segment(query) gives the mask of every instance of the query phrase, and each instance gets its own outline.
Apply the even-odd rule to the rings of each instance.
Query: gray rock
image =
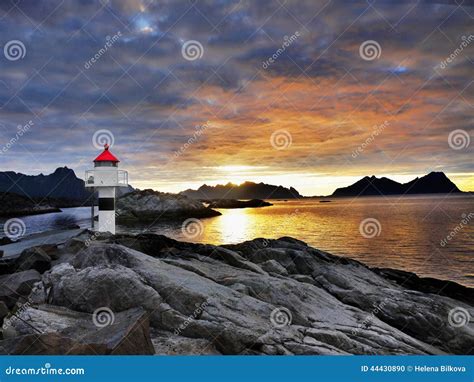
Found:
[[[402,284],[383,277],[357,261],[338,257],[312,248],[293,238],[274,240],[259,239],[241,244],[222,247],[178,242],[159,235],[109,236],[84,247],[76,243],[81,249],[43,274],[41,287],[35,288],[30,297],[31,301],[45,301],[89,314],[99,307],[107,306],[118,314],[137,307],[146,311],[153,328],[153,346],[160,354],[200,354],[202,349],[222,354],[471,354],[474,334],[471,322],[459,327],[451,326],[448,316],[453,309],[461,307],[474,317],[473,306],[453,298],[404,288]],[[73,325],[62,316],[59,322],[48,315],[48,323],[63,335]],[[29,334],[18,324],[15,329],[24,336]],[[75,240],[88,240],[86,235]],[[279,272],[266,272],[270,268]],[[42,320],[34,319],[37,324]]]
[[[184,337],[164,331],[153,329],[151,333],[152,342],[155,350],[155,354],[160,355],[180,355],[184,354],[205,355],[216,355],[220,354],[211,341],[204,339]]]
[[[26,271],[18,272],[13,274],[0,276],[0,301],[3,301],[9,309],[13,308],[18,299],[27,297],[29,294],[35,283],[41,280],[41,276],[37,270],[28,270]]]
[[[266,272],[278,274],[283,275],[288,275],[288,273],[286,269],[275,260],[268,260],[260,264],[260,265]]]
[[[2,324],[5,317],[9,314],[9,310],[5,302],[1,301],[0,302],[0,324]]]
[[[43,273],[50,268],[51,264],[51,257],[47,254],[46,250],[52,246],[48,246],[46,249],[40,246],[30,248],[25,249],[15,261],[14,266],[17,272],[32,269],[34,269],[41,273]]]
[[[45,305],[35,307],[29,306],[20,312],[17,319],[11,321],[11,325],[16,330],[17,336],[4,341],[0,341],[0,348],[4,348],[6,354],[95,354],[99,355],[112,354],[116,355],[135,354],[154,354],[154,349],[150,337],[148,320],[143,309],[137,308],[117,313],[110,311],[102,311],[106,316],[105,320],[101,320],[99,315],[93,315],[77,312],[61,307]]]
[[[120,197],[117,201],[117,220],[122,222],[133,221],[143,221],[170,218],[196,218],[218,216],[222,214],[206,207],[200,202],[189,198],[183,195],[164,193],[159,192],[147,189],[149,190],[137,190]]]

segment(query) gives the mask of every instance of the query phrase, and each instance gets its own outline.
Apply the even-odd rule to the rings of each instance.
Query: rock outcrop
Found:
[[[60,209],[48,203],[48,201],[42,200],[36,200],[23,196],[7,192],[0,193],[0,217],[10,217],[17,216],[32,215],[55,212],[61,212]]]
[[[201,202],[194,200],[182,195],[158,192],[153,190],[148,189],[129,193],[121,197],[117,201],[117,220],[121,222],[150,221],[174,218],[178,219],[211,217],[221,215],[220,213],[204,206]]]
[[[209,208],[221,208],[225,209],[244,208],[255,208],[268,206],[272,206],[273,204],[260,199],[243,200],[227,199],[218,199],[209,201]]]
[[[5,320],[10,325],[0,346],[8,353],[63,354],[72,352],[76,354],[137,354],[306,354],[473,354],[474,328],[468,317],[474,316],[472,303],[473,290],[462,286],[435,289],[434,284],[427,290],[426,281],[419,289],[409,273],[406,280],[408,287],[400,280],[401,274],[385,276],[389,270],[373,270],[356,261],[317,250],[298,240],[286,237],[276,240],[257,239],[236,245],[218,246],[180,242],[158,235],[108,235],[98,238],[85,233],[66,245],[50,270],[45,271],[29,295],[27,308],[19,303]],[[104,329],[89,324],[99,310],[107,311],[113,322],[121,322],[120,328],[110,328],[113,337],[122,340],[112,343],[109,337],[101,334]],[[127,338],[136,342],[131,349],[116,351],[118,343],[126,343]],[[44,341],[30,352],[31,336],[40,336]],[[139,329],[133,336],[126,334],[138,325]],[[138,314],[130,318],[130,312],[145,312],[143,317]],[[86,341],[78,340],[78,333],[83,333]],[[457,299],[461,292],[465,297]]]

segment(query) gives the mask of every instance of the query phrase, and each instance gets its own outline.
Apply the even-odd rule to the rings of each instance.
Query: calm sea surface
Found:
[[[198,234],[193,237],[186,236],[181,223],[161,223],[151,226],[118,227],[119,232],[137,233],[144,230],[165,235],[180,240],[215,244],[236,243],[259,237],[272,238],[291,236],[304,241],[315,247],[338,255],[347,256],[361,261],[370,266],[394,268],[414,272],[420,275],[452,280],[474,288],[474,196],[415,196],[411,197],[372,197],[353,199],[334,199],[329,203],[321,203],[316,199],[306,199],[302,201],[272,201],[273,207],[220,210],[221,216],[201,220],[202,226],[197,228]],[[22,218],[27,226],[27,234],[74,224],[87,228],[90,223],[90,209],[86,208],[65,209],[63,213],[32,216]]]

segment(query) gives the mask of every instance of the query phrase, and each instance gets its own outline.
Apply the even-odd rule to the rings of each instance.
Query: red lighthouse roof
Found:
[[[110,145],[106,144],[104,146],[104,151],[98,156],[94,160],[94,162],[111,162],[116,163],[120,162],[109,150],[109,146]]]

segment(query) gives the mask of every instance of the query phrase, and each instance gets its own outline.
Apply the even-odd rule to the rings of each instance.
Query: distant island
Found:
[[[282,186],[271,185],[263,183],[256,183],[248,181],[238,185],[229,182],[224,185],[209,186],[205,184],[197,190],[188,189],[180,193],[193,199],[209,200],[210,199],[287,199],[304,198],[294,187],[287,188]]]
[[[462,191],[442,172],[432,172],[420,178],[416,178],[409,182],[405,183],[400,183],[385,177],[379,178],[372,176],[366,176],[350,186],[337,188],[331,196],[367,196],[390,195],[417,194],[453,193],[461,193]]]

